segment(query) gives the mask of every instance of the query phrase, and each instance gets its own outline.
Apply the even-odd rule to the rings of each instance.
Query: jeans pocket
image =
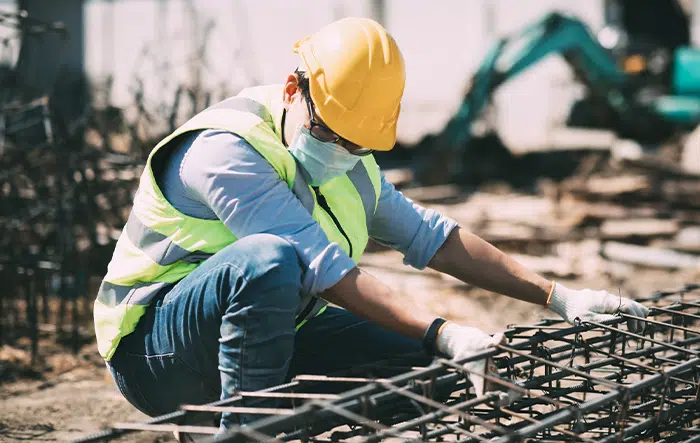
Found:
[[[202,404],[217,400],[220,394],[211,381],[207,380],[188,366],[174,353],[155,355],[139,355],[126,352],[122,357],[122,367],[128,368],[121,375],[120,379],[117,383],[125,398],[138,409],[151,417],[176,411],[182,404]]]

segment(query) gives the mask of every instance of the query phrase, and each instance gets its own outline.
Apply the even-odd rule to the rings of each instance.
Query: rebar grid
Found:
[[[677,291],[658,292],[643,301],[651,310],[644,333],[635,335],[627,330],[626,321],[633,317],[624,314],[605,324],[584,321],[573,327],[560,320],[545,320],[533,325],[512,325],[506,333],[507,343],[459,362],[439,358],[431,365],[389,379],[352,377],[299,376],[290,383],[259,392],[242,392],[232,398],[203,406],[185,405],[177,412],[142,423],[119,423],[112,429],[79,441],[83,442],[106,441],[133,431],[165,431],[212,435],[211,442],[276,441],[351,441],[355,442],[402,441],[508,442],[529,440],[619,442],[643,441],[700,442],[700,285],[689,285]],[[476,399],[462,364],[482,358],[491,359],[498,369],[498,377],[486,377],[501,389],[514,393],[509,404],[500,403],[497,392]],[[216,415],[224,411],[240,414],[258,414],[262,417],[252,424],[216,435]],[[243,399],[277,398],[277,407],[258,408],[243,404]]]

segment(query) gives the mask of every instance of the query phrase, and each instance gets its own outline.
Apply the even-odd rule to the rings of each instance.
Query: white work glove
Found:
[[[505,342],[503,334],[499,333],[492,336],[474,327],[462,326],[449,322],[444,325],[437,338],[436,347],[438,351],[449,356],[455,360],[460,360]],[[486,370],[486,360],[476,360],[463,365],[469,371],[469,379],[474,387],[477,397],[481,398],[491,388],[499,390],[500,386],[493,386],[489,383],[485,383],[483,376]],[[499,392],[499,403],[512,402],[513,393]],[[492,375],[496,374],[496,366],[490,363],[487,374]]]
[[[615,313],[622,312],[639,317],[645,318],[649,313],[649,309],[634,300],[609,293],[605,291],[594,291],[589,289],[579,290],[570,289],[558,283],[553,283],[554,287],[548,308],[558,314],[569,323],[574,325],[576,319],[600,322],[616,318]],[[628,329],[632,332],[640,332],[644,330],[645,322],[633,319],[628,319]]]

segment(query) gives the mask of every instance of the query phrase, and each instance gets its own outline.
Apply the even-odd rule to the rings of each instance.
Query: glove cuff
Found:
[[[552,283],[552,285],[548,294],[548,296],[545,305],[547,308],[550,306],[552,296],[556,285],[556,281],[553,280],[551,283]]]
[[[437,337],[436,343],[436,347],[437,351],[443,354],[450,355],[448,356],[453,357],[455,353],[453,348],[455,340],[453,338],[455,334],[460,328],[460,326],[454,323],[448,322],[443,324]]]
[[[575,302],[568,295],[569,289],[559,283],[553,282],[548,308],[559,315],[566,320],[566,314]]]
[[[436,355],[439,350],[437,347],[437,340],[442,330],[447,323],[445,319],[438,317],[431,324],[425,333],[422,341],[425,352],[429,355],[432,356]]]

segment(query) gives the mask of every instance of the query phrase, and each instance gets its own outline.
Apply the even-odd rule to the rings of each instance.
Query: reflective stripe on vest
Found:
[[[133,211],[129,217],[125,228],[126,234],[133,244],[144,252],[156,263],[162,266],[167,266],[182,260],[188,263],[198,263],[205,260],[213,254],[198,251],[192,252],[182,248],[171,241],[171,239],[145,226],[138,218]]]
[[[300,164],[296,161],[296,175],[294,184],[291,190],[300,201],[306,210],[311,214],[313,214],[315,202],[312,192],[308,185],[301,168]]]
[[[358,161],[354,168],[348,172],[348,176],[355,187],[360,194],[365,211],[366,225],[369,232],[371,226],[371,222],[375,212],[377,197],[373,184],[370,178],[366,167],[362,161]]]
[[[124,303],[147,306],[155,295],[163,288],[171,284],[163,282],[158,282],[142,284],[138,284],[131,286],[123,286],[103,281],[101,285],[98,297],[99,301],[110,308]]]

